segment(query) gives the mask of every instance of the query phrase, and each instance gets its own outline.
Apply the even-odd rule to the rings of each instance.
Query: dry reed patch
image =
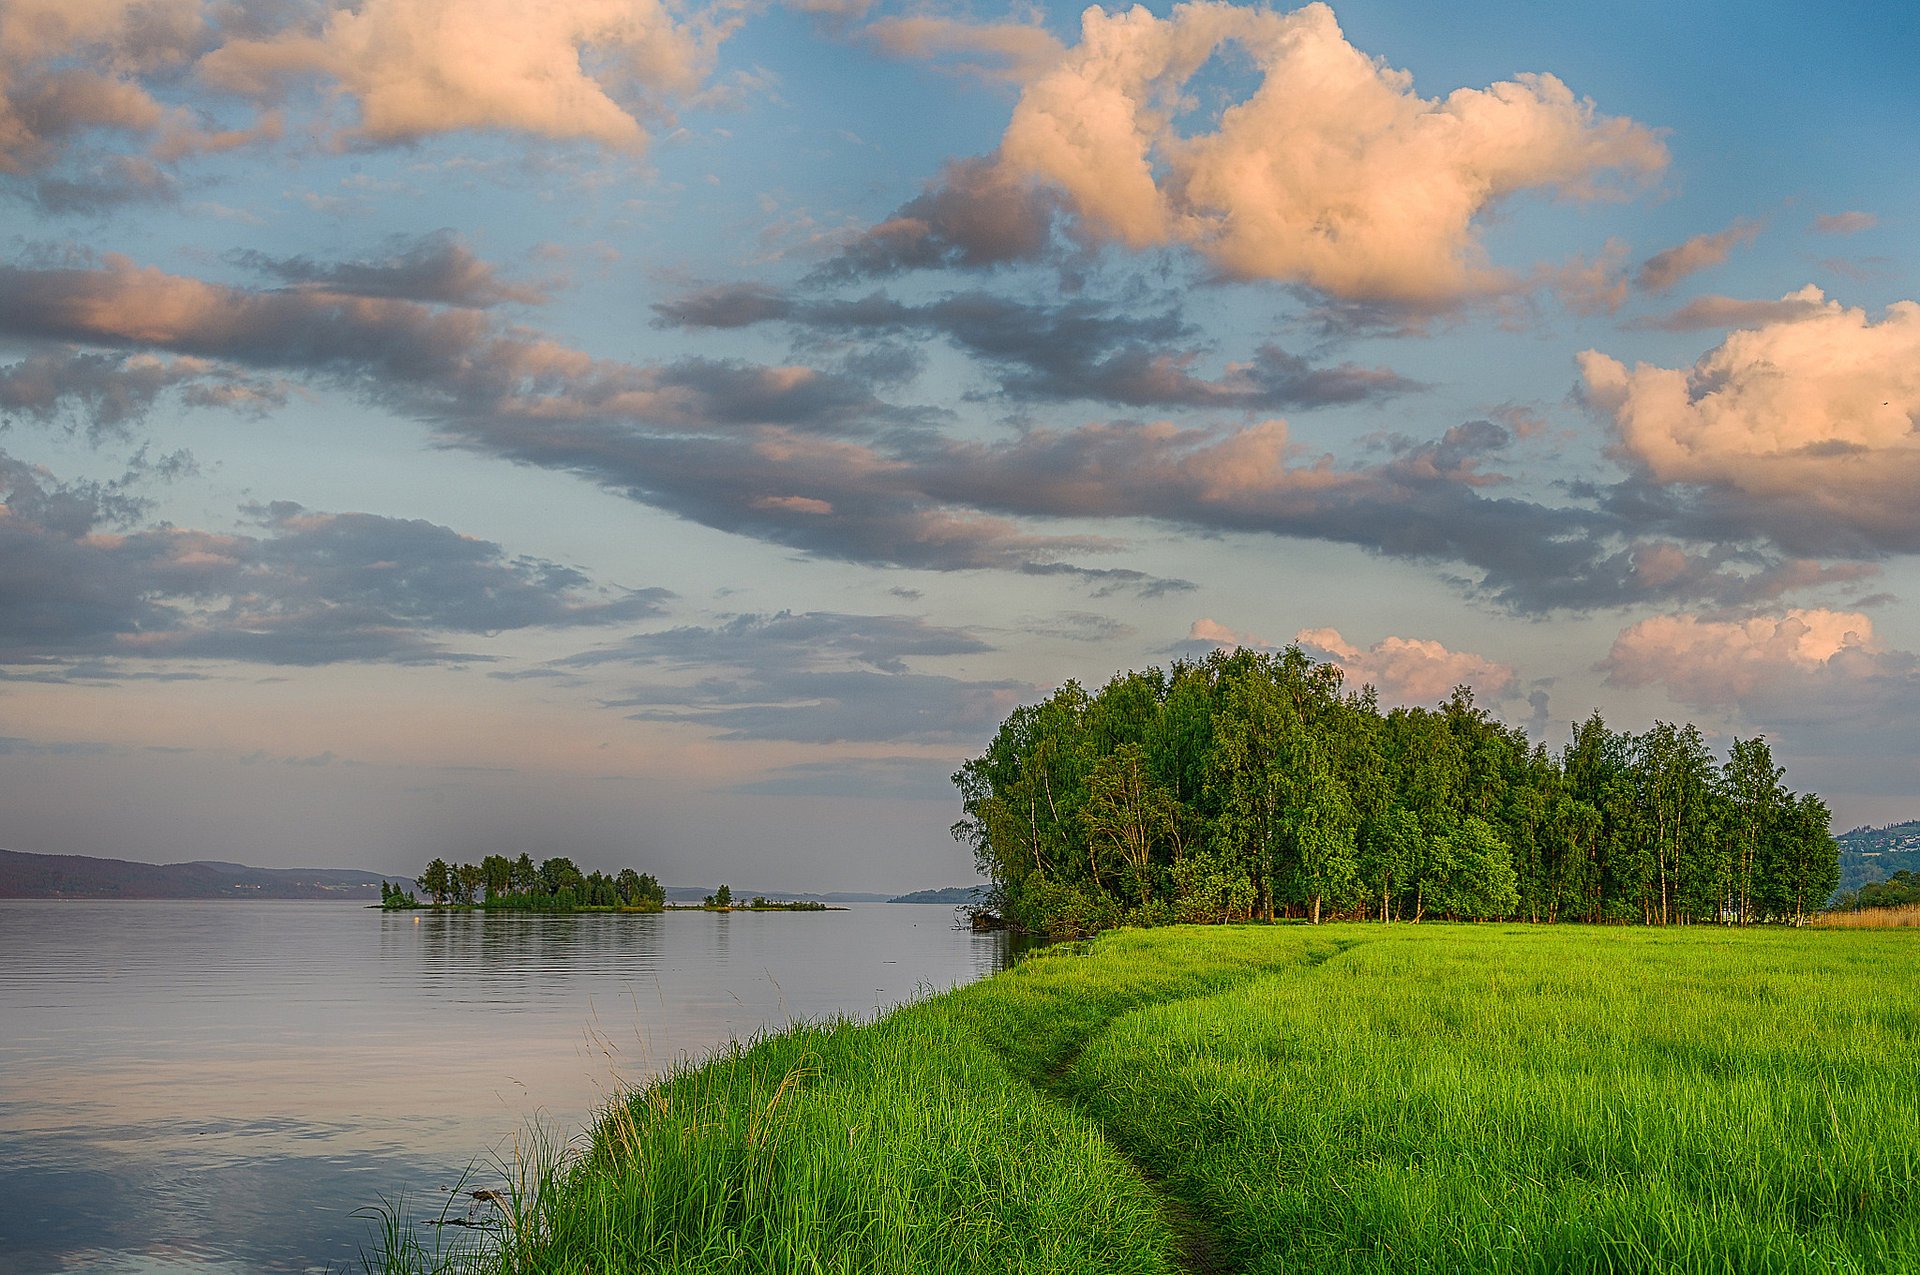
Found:
[[[1861,909],[1857,911],[1839,911],[1817,914],[1812,920],[1813,925],[1825,927],[1893,928],[1920,926],[1920,904],[1908,904],[1896,907]]]

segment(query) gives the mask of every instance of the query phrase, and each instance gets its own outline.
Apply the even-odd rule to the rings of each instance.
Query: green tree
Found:
[[[445,905],[453,890],[454,884],[452,871],[444,860],[436,857],[429,863],[417,882],[421,889],[427,892],[435,906]]]
[[[1150,902],[1156,849],[1173,841],[1176,828],[1172,796],[1148,774],[1142,746],[1127,742],[1095,763],[1089,778],[1089,796],[1079,811],[1097,859],[1103,850],[1119,871],[1131,876],[1143,910]]]
[[[1729,838],[1733,866],[1732,901],[1738,923],[1745,925],[1755,918],[1756,863],[1763,861],[1767,852],[1769,835],[1786,800],[1780,781],[1783,771],[1775,765],[1764,736],[1748,740],[1735,740],[1722,771],[1722,786],[1731,810]]]

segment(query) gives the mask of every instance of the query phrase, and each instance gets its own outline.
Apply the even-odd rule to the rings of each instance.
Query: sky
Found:
[[[1120,9],[822,0],[675,6],[655,0],[6,0],[0,34],[0,845],[20,851],[393,870],[522,850],[691,885],[896,891],[970,880],[950,775],[1020,702],[1223,646],[1302,647],[1393,704],[1438,704],[1456,684],[1554,749],[1595,709],[1617,730],[1696,721],[1716,748],[1764,734],[1794,789],[1824,795],[1840,828],[1920,817],[1920,138],[1919,19],[1909,5],[1361,3],[1283,8],[1209,1]]]

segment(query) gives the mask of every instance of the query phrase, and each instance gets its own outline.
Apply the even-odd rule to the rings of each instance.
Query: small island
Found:
[[[382,910],[505,911],[544,913],[605,912],[656,913],[667,911],[817,911],[844,910],[816,900],[786,900],[757,895],[738,901],[725,883],[697,904],[667,904],[665,887],[652,875],[628,867],[611,876],[596,870],[584,874],[570,858],[554,857],[537,864],[524,852],[516,860],[489,854],[478,864],[450,864],[436,857],[413,883],[427,895],[426,902],[403,884],[380,881]]]
[[[736,901],[728,884],[721,884],[715,892],[704,897],[700,904],[669,905],[670,910],[731,912],[736,911],[813,911],[844,910],[816,900],[779,900],[756,894],[747,902]]]
[[[610,912],[659,912],[665,910],[665,889],[653,876],[630,867],[610,876],[597,870],[583,874],[570,858],[553,856],[536,865],[525,851],[515,859],[489,854],[477,864],[449,864],[442,858],[433,859],[414,883],[429,897],[426,903],[401,886],[382,882],[382,907],[387,910],[435,909],[561,913],[587,911]]]

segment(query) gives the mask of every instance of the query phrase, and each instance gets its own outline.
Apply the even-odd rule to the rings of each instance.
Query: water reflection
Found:
[[[309,1271],[350,1264],[369,1233],[352,1211],[376,1199],[451,1185],[472,1162],[504,1149],[530,1119],[577,1130],[613,1091],[644,1080],[675,1059],[795,1018],[862,1013],[989,973],[1010,958],[1007,937],[955,930],[946,908],[875,904],[832,913],[529,916],[388,914],[326,903],[37,903],[0,901],[0,1023],[0,1200],[0,1267],[26,1275],[56,1271]]]

